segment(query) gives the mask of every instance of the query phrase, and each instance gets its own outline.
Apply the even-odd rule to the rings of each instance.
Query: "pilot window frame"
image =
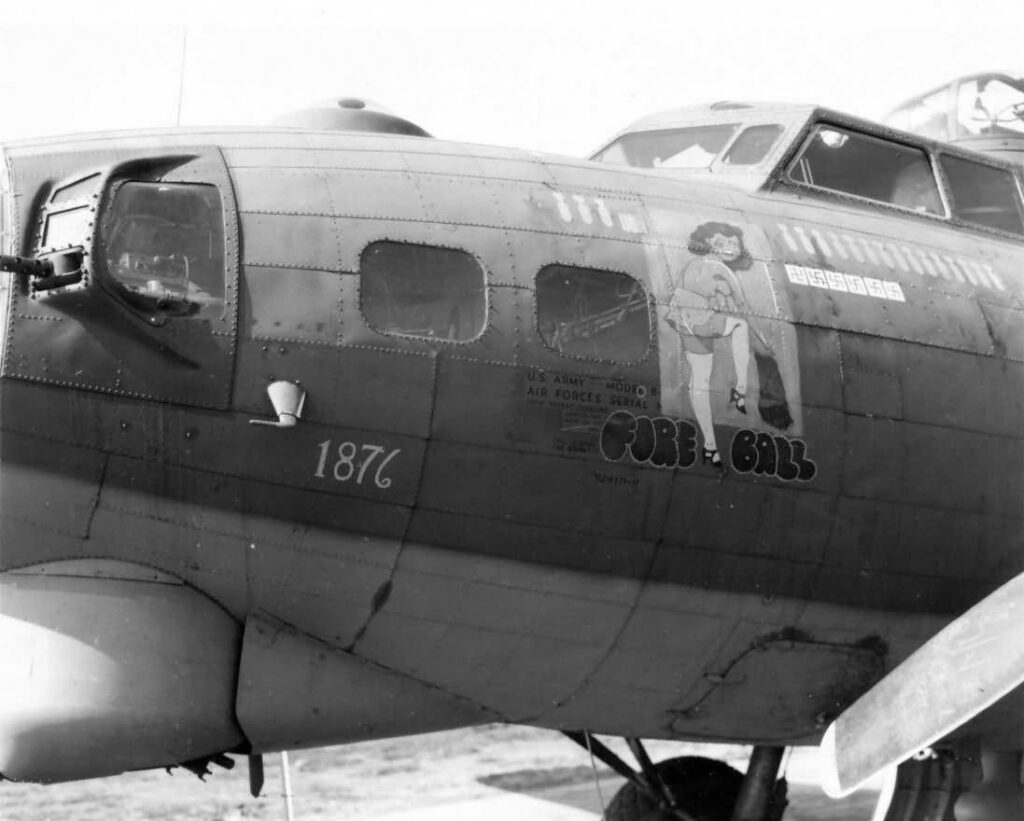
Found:
[[[780,121],[781,117],[764,121],[743,122],[727,143],[719,153],[712,166],[715,171],[756,169],[766,165],[785,142],[784,137],[789,127],[787,123]],[[757,159],[751,162],[730,162],[730,155],[736,146],[754,131],[763,131],[767,129],[776,129],[775,134],[765,149]]]
[[[408,241],[390,237],[380,237],[367,243],[359,252],[357,274],[359,311],[363,321],[370,330],[385,337],[414,341],[452,345],[467,345],[479,340],[489,329],[491,322],[490,274],[480,257],[465,248],[454,246]],[[367,312],[367,300],[376,298],[375,294],[385,294],[390,284],[382,280],[379,284],[381,290],[374,291],[366,286],[378,272],[367,271],[368,254],[377,246],[390,246],[393,252],[402,249],[417,249],[422,254],[438,254],[434,264],[441,266],[445,255],[450,260],[458,259],[463,266],[460,274],[471,273],[479,278],[469,291],[471,298],[465,302],[452,300],[443,322],[451,331],[452,313],[469,303],[474,313],[475,323],[473,333],[455,337],[428,333],[418,333],[413,329],[390,328],[381,323],[376,307]],[[381,303],[381,310],[392,312],[401,307],[397,295],[390,305]],[[418,305],[418,314],[422,316],[432,313],[427,300]],[[466,323],[459,309],[457,322],[465,327]],[[444,300],[434,299],[433,306],[441,304]],[[404,313],[411,315],[413,309],[409,308]]]
[[[99,170],[99,175],[93,198],[97,216],[84,242],[87,252],[82,264],[83,281],[79,287],[93,288],[91,284],[152,331],[165,326],[171,330],[176,329],[187,337],[208,334],[235,339],[237,334],[239,271],[239,236],[237,204],[226,163],[220,149],[206,145],[175,146],[174,153],[144,153],[89,171],[90,175]],[[223,283],[223,301],[216,311],[191,310],[163,309],[154,304],[141,304],[128,298],[107,263],[106,247],[112,228],[111,219],[117,193],[124,184],[132,181],[161,185],[205,185],[216,189],[220,205],[220,238],[223,244],[219,278]],[[59,193],[64,190],[82,190],[76,183],[86,179],[86,171],[73,178],[61,181],[55,191],[61,210],[69,205]],[[57,296],[70,289],[62,288],[47,293]]]
[[[967,155],[944,146],[936,152],[936,160],[948,197],[950,220],[955,224],[1012,237],[1019,240],[1024,236],[1024,188],[1019,171],[982,154]],[[976,219],[960,211],[957,201],[959,196],[957,183],[954,176],[947,167],[946,159],[991,170],[1004,175],[1012,187],[1012,204],[1015,208],[1017,223],[1020,227],[1016,230],[1002,227]],[[994,202],[989,205],[979,207],[990,208]]]
[[[897,213],[912,215],[925,219],[948,220],[950,214],[948,193],[942,176],[939,172],[932,152],[926,146],[910,141],[872,133],[852,124],[825,119],[809,121],[802,137],[794,142],[794,148],[779,165],[775,175],[778,183],[791,189],[808,191],[831,198],[893,210]],[[812,177],[809,182],[805,166],[802,180],[793,173],[804,162],[805,156],[813,146],[816,139],[825,132],[834,132],[837,136],[839,150],[853,138],[867,146],[875,146],[892,151],[897,159],[901,151],[916,156],[919,161],[916,165],[908,163],[891,175],[879,174],[878,183],[887,183],[888,197],[876,196],[814,182]],[[926,193],[939,198],[935,204],[942,210],[923,210],[894,201],[895,191],[900,175],[910,170],[927,170],[934,185]]]
[[[653,351],[654,313],[650,292],[640,279],[620,270],[560,262],[551,262],[541,267],[534,276],[533,282],[534,304],[534,329],[544,348],[560,358],[619,365],[634,365],[646,361]],[[553,335],[545,332],[545,294],[546,288],[543,281],[546,276],[572,271],[587,275],[607,275],[629,281],[634,289],[638,289],[645,320],[644,349],[639,355],[619,357],[600,356],[595,353],[583,353],[569,351],[552,344]],[[615,309],[613,305],[593,316],[599,316]],[[578,317],[577,322],[594,317]]]

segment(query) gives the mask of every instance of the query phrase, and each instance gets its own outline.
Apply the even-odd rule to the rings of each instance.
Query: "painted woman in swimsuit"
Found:
[[[735,384],[731,386],[729,402],[740,414],[746,414],[747,379],[751,353],[749,323],[741,314],[747,312],[746,300],[735,272],[749,269],[753,262],[742,241],[742,231],[726,223],[711,222],[700,225],[690,236],[688,248],[695,256],[680,273],[664,319],[679,333],[682,350],[689,367],[689,397],[703,440],[702,461],[719,467],[722,462],[714,431],[710,392],[715,340],[728,338],[736,377]]]

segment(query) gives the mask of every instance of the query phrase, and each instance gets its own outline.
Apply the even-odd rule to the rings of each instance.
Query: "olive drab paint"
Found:
[[[952,150],[820,108],[717,110],[732,142],[700,147],[707,168],[693,174],[669,156],[643,169],[392,133],[289,129],[175,130],[33,140],[4,147],[4,262],[0,388],[0,642],[31,712],[0,704],[0,774],[56,782],[207,757],[244,745],[254,753],[500,720],[621,735],[780,744],[815,743],[826,721],[951,617],[1021,569],[1024,348],[1024,239],[1010,230],[822,185],[842,147],[887,141],[929,157]],[[67,718],[57,757],[48,726]],[[79,653],[41,640],[52,629]],[[46,670],[53,687],[36,686],[31,669]],[[173,726],[190,741],[164,746]],[[108,756],[113,737],[131,744]]]

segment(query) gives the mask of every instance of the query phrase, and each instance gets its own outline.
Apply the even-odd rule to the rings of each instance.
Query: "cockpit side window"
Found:
[[[561,355],[624,363],[639,361],[645,357],[649,349],[651,335],[648,296],[640,282],[623,273],[559,265],[551,265],[541,269],[536,278],[537,311],[539,332],[544,344]]]
[[[940,164],[948,182],[951,194],[951,208],[953,216],[965,221],[1017,234],[1024,234],[1021,194],[1015,179],[1010,171],[948,154],[941,154]]]
[[[218,189],[214,185],[127,181],[117,187],[110,209],[104,249],[108,272],[122,289],[127,300],[143,310],[158,310],[167,315],[217,319],[223,315],[225,302],[225,248],[223,211]]]
[[[757,164],[765,158],[784,130],[783,126],[778,123],[751,126],[743,130],[733,142],[724,156],[722,162],[727,165],[736,166]]]
[[[940,215],[945,213],[934,172],[926,152],[919,148],[885,140],[829,125],[818,125],[787,171],[789,179],[795,182],[893,205],[917,212]]]

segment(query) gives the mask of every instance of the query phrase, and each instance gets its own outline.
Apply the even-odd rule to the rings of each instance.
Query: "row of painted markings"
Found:
[[[1006,286],[990,265],[967,259],[899,244],[797,225],[778,224],[779,230],[790,250],[845,260],[853,258],[856,262],[887,266],[892,270],[908,272],[1006,291]]]

